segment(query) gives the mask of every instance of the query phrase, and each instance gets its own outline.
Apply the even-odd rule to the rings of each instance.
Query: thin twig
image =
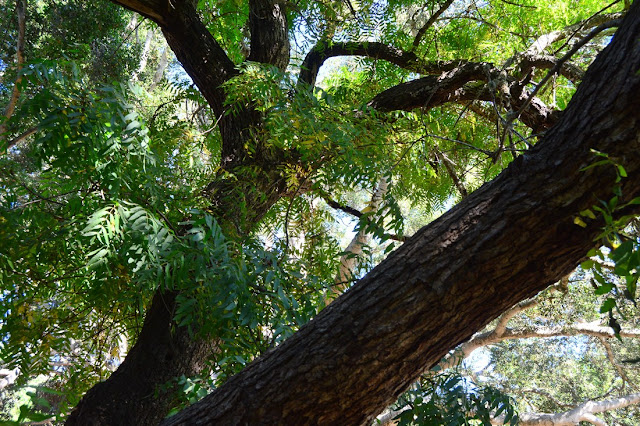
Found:
[[[617,19],[600,25],[594,29],[586,36],[578,42],[562,57],[561,57],[553,68],[549,70],[545,77],[541,80],[517,112],[509,117],[508,124],[510,125],[513,121],[519,117],[530,104],[533,99],[541,89],[551,78],[553,76],[557,74],[564,63],[568,60],[582,47],[601,32],[610,28],[619,26],[621,22],[621,19]]]

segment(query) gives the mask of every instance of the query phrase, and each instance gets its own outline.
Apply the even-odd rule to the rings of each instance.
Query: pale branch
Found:
[[[164,73],[168,66],[169,61],[168,52],[168,47],[165,46],[162,52],[161,56],[154,74],[152,82],[151,89],[158,85],[164,76]]]
[[[499,317],[495,328],[493,332],[496,336],[503,336],[507,328],[507,323],[514,317],[518,314],[523,311],[531,308],[539,304],[538,298],[533,298],[526,300],[522,301],[517,304],[512,308],[508,310]]]
[[[611,364],[615,369],[624,382],[630,386],[636,391],[640,390],[636,384],[630,379],[622,367],[615,359],[611,345],[606,339],[602,337],[598,337],[599,342],[602,344],[605,349],[608,359]]]
[[[467,190],[455,171],[454,167],[455,165],[445,154],[436,148],[435,153],[436,156],[441,162],[445,167],[449,176],[460,193],[461,197],[465,198],[468,194]]]
[[[505,332],[490,343],[496,343],[500,341],[506,340],[530,338],[569,337],[579,335],[585,335],[594,337],[598,337],[610,339],[615,337],[614,332],[609,326],[601,326],[594,323],[579,323],[566,326],[546,327],[526,327],[514,329],[506,329]],[[628,338],[640,338],[640,329],[621,330],[620,336]]]
[[[18,102],[21,93],[20,86],[23,77],[21,73],[25,60],[24,56],[26,11],[26,0],[16,0],[16,12],[18,24],[18,33],[16,51],[16,78],[9,101],[4,111],[4,121],[0,126],[0,142],[6,141],[7,125],[7,121],[12,117]],[[14,143],[7,145],[6,149],[10,148]],[[3,148],[0,153],[5,150]]]
[[[538,305],[540,301],[539,295],[533,298],[524,300],[518,303],[506,311],[499,317],[492,333],[498,336],[502,336],[505,333],[508,322],[517,315],[522,312]],[[566,293],[569,281],[569,276],[565,276],[554,285],[549,288]]]
[[[413,47],[418,47],[422,38],[426,32],[435,22],[449,7],[452,4],[454,0],[445,0],[442,4],[438,10],[432,15],[430,17],[424,25],[420,28],[413,41]]]
[[[470,356],[476,349],[508,340],[531,338],[567,337],[579,335],[586,335],[603,339],[610,339],[616,336],[610,327],[601,326],[596,323],[579,323],[565,326],[549,327],[535,327],[507,328],[508,322],[516,315],[539,304],[539,298],[533,298],[520,302],[510,309],[506,311],[498,318],[496,326],[491,330],[479,333],[460,345],[453,351],[446,355],[437,365],[442,369],[452,368],[462,360]],[[640,329],[621,330],[620,336],[630,338],[640,338]],[[569,279],[565,277],[555,286],[561,289],[565,285],[564,281]]]
[[[619,397],[600,401],[593,401],[589,400],[578,405],[573,409],[558,413],[527,413],[519,415],[519,426],[573,426],[583,421],[598,425],[606,426],[605,422],[595,416],[596,414],[623,408],[640,403],[640,392]],[[500,425],[504,424],[504,416],[500,416],[492,419],[492,424],[496,425]]]
[[[16,380],[18,376],[20,371],[18,368],[12,369],[6,369],[2,368],[4,369],[0,369],[0,390],[4,389],[4,388],[13,384]]]
[[[554,56],[548,55],[533,55],[524,53],[521,57],[519,65],[520,73],[525,76],[535,68],[538,69],[559,69],[559,74],[565,77],[570,81],[575,84],[579,83],[582,79],[584,75],[584,71],[579,67],[573,64],[567,62],[561,63],[559,59]]]
[[[344,251],[339,261],[338,271],[334,279],[334,283],[345,283],[353,279],[355,271],[358,265],[360,256],[362,256],[364,247],[370,243],[372,235],[366,232],[366,227],[360,227],[357,233]],[[375,215],[379,210],[388,188],[388,183],[385,177],[381,177],[373,193],[370,201],[368,207],[370,214]],[[327,306],[333,300],[343,293],[346,288],[345,284],[339,284],[332,287],[327,295],[326,302]]]
[[[151,27],[147,32],[143,49],[140,55],[141,56],[137,70],[132,74],[132,80],[137,81],[138,79],[138,75],[145,71],[147,63],[152,41],[153,39],[154,32]]]
[[[524,53],[524,55],[535,56],[542,55],[547,48],[552,44],[556,42],[573,36],[581,31],[596,27],[611,21],[617,20],[623,17],[625,13],[619,12],[618,13],[604,14],[597,14],[587,19],[559,30],[554,31],[543,35],[537,38],[532,44]]]
[[[593,29],[590,33],[579,41],[564,55],[557,62],[547,73],[543,79],[537,84],[533,91],[529,94],[524,102],[520,105],[518,111],[509,119],[509,123],[514,119],[519,117],[528,107],[536,97],[537,93],[542,89],[551,78],[558,73],[563,64],[567,61],[583,46],[590,40],[606,29],[619,26],[622,21],[622,19],[606,22]]]

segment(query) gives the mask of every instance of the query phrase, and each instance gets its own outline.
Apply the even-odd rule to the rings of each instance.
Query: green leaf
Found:
[[[609,298],[603,302],[600,308],[600,313],[606,313],[612,311],[612,309],[616,306],[616,302],[613,298]]]
[[[596,289],[594,293],[597,295],[600,295],[608,293],[612,290],[614,285],[611,283],[604,283],[606,284],[600,286]]]

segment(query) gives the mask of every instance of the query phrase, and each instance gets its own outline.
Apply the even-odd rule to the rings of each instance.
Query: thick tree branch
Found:
[[[570,272],[592,246],[604,222],[590,221],[584,229],[572,223],[577,213],[610,196],[617,181],[614,167],[585,167],[597,161],[592,149],[607,153],[624,167],[630,177],[619,184],[626,200],[640,195],[640,97],[640,3],[635,2],[611,44],[594,61],[558,124],[532,149],[517,159],[497,178],[470,194],[460,204],[420,231],[314,319],[272,351],[265,354],[204,399],[167,420],[163,424],[204,424],[285,423],[368,424],[426,369],[440,360],[452,346],[459,344],[517,302],[533,295]]]
[[[380,93],[369,102],[370,107],[383,112],[398,110],[410,111],[418,108],[426,110],[451,102],[474,101],[487,101],[492,102],[499,101],[510,104],[512,108],[524,111],[520,116],[521,121],[537,132],[550,128],[556,121],[556,115],[537,98],[529,96],[527,91],[517,81],[508,78],[502,73],[488,64],[472,63],[464,63],[453,69],[438,76],[429,76],[397,85]]]
[[[525,101],[517,108],[519,108],[518,112],[511,117],[510,121],[515,118],[518,118],[528,107],[541,89],[548,82],[552,76],[559,73],[561,66],[567,61],[583,46],[590,40],[604,30],[620,24],[621,20],[616,20],[607,22],[595,28],[586,36],[576,43],[574,45],[566,54],[561,57],[553,67],[548,72],[542,80],[535,87],[531,94],[527,95]]]
[[[588,19],[566,27],[562,29],[545,34],[537,38],[535,41],[524,53],[526,55],[538,56],[543,54],[546,49],[556,42],[573,36],[579,33],[604,24],[608,22],[617,20],[623,17],[625,13],[619,12],[618,13],[604,14],[598,14],[593,16]]]
[[[114,3],[116,3],[128,9],[138,13],[152,20],[160,25],[161,27],[168,24],[172,11],[173,3],[169,0],[110,0]]]
[[[299,77],[299,82],[314,87],[319,69],[328,58],[339,56],[363,56],[373,59],[381,59],[408,70],[423,74],[437,74],[454,69],[468,62],[463,60],[441,61],[424,61],[412,52],[409,52],[389,46],[383,43],[375,42],[329,42],[321,41],[316,44],[306,56],[301,66]]]
[[[521,75],[527,75],[533,68],[542,69],[557,69],[559,74],[565,77],[573,83],[577,85],[582,80],[584,73],[580,67],[570,63],[561,63],[559,58],[549,55],[535,55],[523,54],[520,61],[519,66]]]
[[[287,29],[286,15],[283,2],[271,0],[249,0],[249,24],[251,36],[251,48],[248,60],[258,62],[274,65],[281,70],[285,70],[289,62],[290,47]]]
[[[230,78],[238,74],[234,64],[198,17],[192,1],[146,0],[110,0],[151,19],[160,26],[170,46],[183,66],[212,108],[215,114],[219,116],[223,114],[225,94],[220,86]]]

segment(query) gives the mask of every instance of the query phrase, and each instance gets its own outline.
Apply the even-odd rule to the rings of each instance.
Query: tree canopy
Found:
[[[88,3],[72,0],[16,1],[1,4],[0,97],[5,112],[0,120],[0,362],[7,386],[47,382],[33,399],[42,403],[40,415],[23,406],[20,420],[54,420],[71,424],[152,424],[371,423],[386,407],[405,424],[429,422],[446,412],[448,422],[517,422],[517,391],[534,382],[513,371],[512,394],[502,381],[515,361],[509,351],[491,350],[498,374],[470,391],[468,378],[435,374],[484,344],[545,334],[535,318],[515,315],[541,302],[530,298],[559,280],[568,294],[567,275],[583,262],[573,281],[593,282],[596,289],[569,302],[592,325],[558,325],[601,340],[604,355],[585,361],[577,341],[557,343],[585,369],[608,357],[614,370],[591,389],[576,388],[574,398],[559,394],[533,406],[537,412],[560,412],[564,401],[588,422],[598,412],[639,402],[628,390],[636,376],[621,366],[620,357],[636,357],[626,339],[636,339],[636,284],[640,267],[636,224],[628,225],[640,206],[640,123],[640,7],[627,1],[465,0],[228,1],[124,0]],[[615,387],[608,404],[578,405]],[[464,401],[465,409],[446,411],[454,401]],[[613,356],[610,337],[623,340]],[[497,318],[491,329],[473,336]]]

